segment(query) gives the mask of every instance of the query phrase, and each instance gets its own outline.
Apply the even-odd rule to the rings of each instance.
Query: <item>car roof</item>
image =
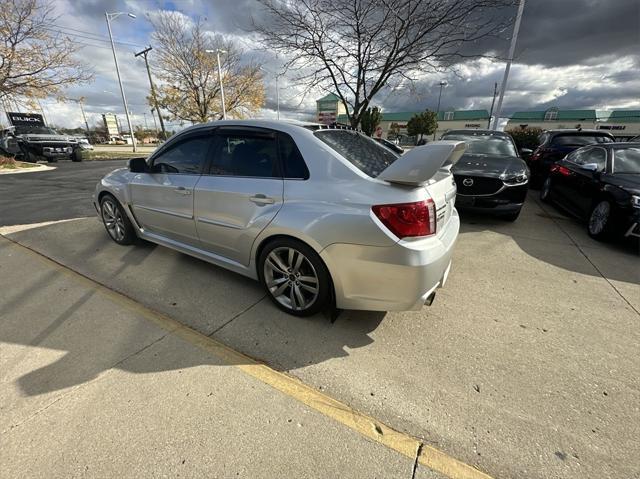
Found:
[[[598,134],[604,136],[614,137],[611,133],[605,131],[593,129],[555,129],[551,130],[545,130],[544,133],[559,134],[567,133],[574,134],[591,134],[589,135]]]
[[[446,132],[441,136],[444,136],[450,134],[460,134],[480,136],[512,136],[508,132],[492,130],[484,129],[458,129],[454,130],[450,130]]]

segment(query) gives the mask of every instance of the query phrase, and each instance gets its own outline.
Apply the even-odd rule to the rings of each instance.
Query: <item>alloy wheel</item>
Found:
[[[125,236],[125,225],[120,210],[111,199],[105,199],[102,203],[102,218],[108,232],[115,241],[120,242],[124,240]]]
[[[319,285],[318,274],[309,259],[302,252],[290,247],[278,247],[269,253],[264,264],[264,280],[269,291],[276,301],[286,308],[295,311],[303,311],[311,307],[317,300],[319,293]]]
[[[594,235],[598,235],[602,233],[606,227],[610,214],[610,205],[608,201],[603,201],[598,203],[593,210],[589,219],[589,229],[590,233]]]

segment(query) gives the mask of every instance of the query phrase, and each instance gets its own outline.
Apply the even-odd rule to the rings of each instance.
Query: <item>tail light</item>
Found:
[[[550,172],[553,173],[557,173],[564,176],[570,176],[571,174],[571,170],[563,166],[557,164],[553,164],[552,166],[551,164]]]
[[[435,206],[432,200],[429,199],[419,202],[379,205],[372,206],[372,211],[381,222],[394,234],[400,238],[411,237],[429,236],[436,234],[436,217]]]
[[[537,148],[534,152],[529,158],[530,161],[537,161],[543,158],[544,155],[550,151],[550,149],[546,148]]]

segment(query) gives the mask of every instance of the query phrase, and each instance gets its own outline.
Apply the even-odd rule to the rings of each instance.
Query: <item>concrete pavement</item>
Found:
[[[0,434],[0,469],[2,478],[31,477],[349,477],[412,477],[415,461],[370,440],[246,374],[160,326],[122,300],[1,238],[0,290],[2,294],[0,330],[1,349]]]
[[[125,249],[110,242],[100,224],[92,218],[14,233],[9,237],[61,263],[238,350],[293,375],[349,405],[497,477],[585,477],[604,478],[633,477],[638,472],[640,403],[638,355],[640,288],[637,251],[632,246],[599,244],[587,237],[582,226],[531,199],[519,220],[513,224],[481,217],[465,217],[450,279],[432,307],[409,313],[346,312],[332,325],[321,316],[302,320],[286,316],[266,301],[257,283],[161,247],[144,244]],[[44,388],[50,392],[86,383],[86,373],[49,381]],[[416,477],[432,473],[417,467]],[[11,301],[18,306],[26,295]],[[20,338],[9,343],[28,344]]]

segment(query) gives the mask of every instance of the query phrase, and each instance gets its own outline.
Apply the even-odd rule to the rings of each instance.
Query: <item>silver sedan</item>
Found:
[[[432,302],[437,288],[444,285],[450,268],[452,251],[459,229],[459,218],[454,206],[456,188],[449,168],[464,153],[464,142],[435,142],[416,148],[400,156],[358,132],[340,129],[317,129],[287,122],[259,120],[236,121],[228,120],[193,126],[174,136],[149,157],[130,160],[129,167],[113,171],[99,181],[93,201],[109,236],[120,245],[127,245],[139,238],[163,245],[260,281],[276,306],[293,315],[308,316],[326,308],[378,310],[414,310]]]

